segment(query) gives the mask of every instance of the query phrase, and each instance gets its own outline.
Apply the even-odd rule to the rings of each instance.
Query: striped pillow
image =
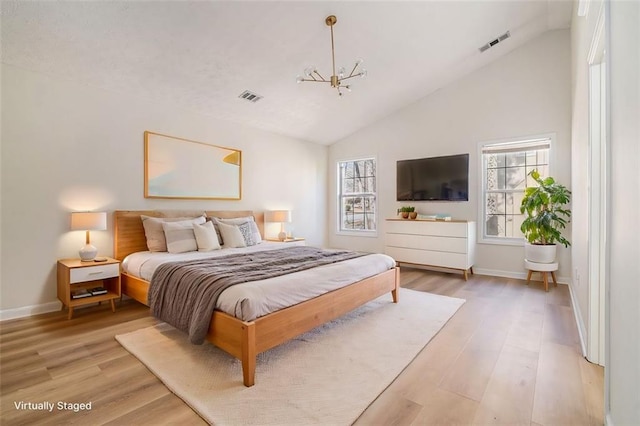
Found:
[[[167,252],[167,247],[166,240],[162,224],[166,222],[180,222],[193,221],[196,223],[204,223],[205,218],[202,216],[194,218],[184,217],[175,217],[169,218],[153,217],[141,215],[141,218],[145,233],[148,250],[152,252]]]
[[[168,250],[169,253],[182,253],[199,250],[198,249],[197,243],[193,229],[194,221],[182,221],[178,222],[166,222],[162,223]]]

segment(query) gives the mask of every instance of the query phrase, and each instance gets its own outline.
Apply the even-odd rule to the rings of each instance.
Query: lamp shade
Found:
[[[71,212],[71,230],[83,230],[87,231],[94,230],[107,230],[107,216],[106,212]]]
[[[274,210],[272,211],[267,211],[265,214],[265,221],[270,222],[283,223],[287,223],[291,222],[291,210]]]

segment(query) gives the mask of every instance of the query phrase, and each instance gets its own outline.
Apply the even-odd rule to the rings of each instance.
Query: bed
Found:
[[[398,303],[399,269],[395,265],[385,271],[288,307],[248,321],[217,309],[213,311],[206,340],[240,360],[242,364],[244,386],[254,386],[255,378],[256,356],[311,329],[334,319],[386,293],[391,293],[393,302]],[[140,216],[164,217],[177,216],[196,216],[203,212],[133,211],[115,211],[114,216],[114,257],[122,261],[130,254],[147,251],[147,246],[144,230]],[[146,305],[150,282],[123,271],[121,276],[122,293]],[[262,213],[247,211],[205,211],[206,215],[224,218],[231,218],[253,216],[262,235],[264,235],[264,217]]]

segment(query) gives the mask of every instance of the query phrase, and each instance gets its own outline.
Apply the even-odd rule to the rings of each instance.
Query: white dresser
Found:
[[[397,219],[386,219],[385,253],[394,258],[398,262],[458,270],[462,271],[466,281],[468,271],[473,272],[472,267],[475,261],[476,225],[474,221],[440,221]]]

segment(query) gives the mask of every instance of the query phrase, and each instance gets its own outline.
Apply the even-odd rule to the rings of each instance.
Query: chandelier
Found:
[[[350,92],[350,85],[344,83],[346,80],[357,77],[364,77],[367,75],[367,71],[363,68],[359,68],[363,61],[360,59],[356,61],[348,76],[344,67],[341,67],[336,74],[333,28],[337,21],[336,16],[330,15],[325,20],[326,25],[330,27],[331,33],[332,68],[332,74],[330,79],[325,79],[318,71],[315,67],[309,67],[304,70],[305,77],[299,76],[296,78],[297,83],[306,82],[311,82],[330,83],[331,87],[336,88],[340,97],[343,95],[341,89],[345,89]]]

